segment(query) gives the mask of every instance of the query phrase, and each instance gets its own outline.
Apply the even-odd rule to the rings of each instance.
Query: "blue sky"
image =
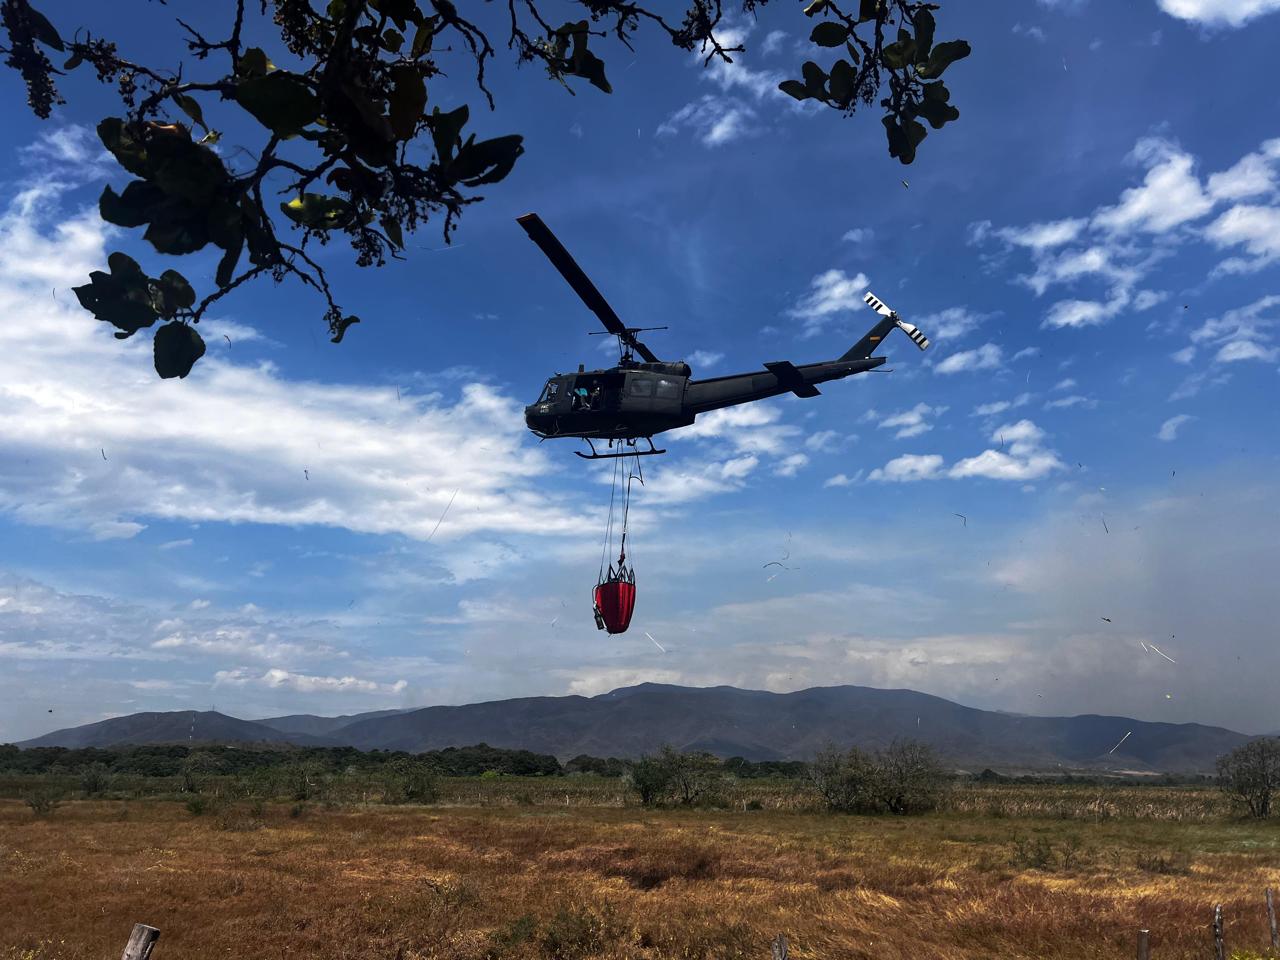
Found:
[[[888,158],[875,111],[849,119],[800,108],[774,88],[806,58],[809,22],[788,4],[726,25],[748,48],[733,66],[707,69],[648,35],[639,60],[617,47],[602,49],[615,93],[564,92],[505,63],[492,71],[499,112],[472,111],[481,134],[525,133],[526,151],[513,174],[467,212],[450,250],[432,227],[411,238],[407,262],[357,271],[339,242],[322,252],[344,306],[364,319],[339,347],[326,342],[319,302],[295,285],[250,287],[201,324],[210,352],[186,381],[157,381],[143,338],[121,344],[75,304],[70,289],[119,248],[154,274],[174,265],[207,290],[213,261],[169,262],[95,216],[101,185],[124,182],[90,133],[112,99],[80,77],[66,85],[72,103],[44,124],[31,117],[10,74],[0,105],[11,145],[0,159],[0,574],[0,741],[139,710],[217,708],[245,718],[601,691],[644,680],[788,690],[836,682],[911,688],[986,708],[1049,714],[1102,712],[1266,731],[1280,728],[1271,583],[1277,571],[1277,375],[1280,364],[1280,138],[1256,73],[1280,40],[1280,4],[1255,0],[1138,0],[1132,3],[1005,1],[941,10],[941,34],[969,38],[975,53],[947,74],[961,120],[930,136],[910,168]],[[828,385],[819,399],[784,398],[713,415],[665,439],[670,455],[650,462],[632,516],[639,603],[632,631],[614,638],[595,631],[589,610],[609,489],[605,472],[525,432],[520,413],[552,371],[608,362],[595,322],[513,220],[538,210],[629,324],[671,326],[647,342],[705,376],[838,356],[876,320],[860,298],[870,288],[935,341],[925,355],[897,335],[885,347],[893,371]],[[104,25],[93,6],[69,3],[60,19],[154,48],[173,36],[167,9],[141,5]],[[446,108],[465,87],[431,93]]]

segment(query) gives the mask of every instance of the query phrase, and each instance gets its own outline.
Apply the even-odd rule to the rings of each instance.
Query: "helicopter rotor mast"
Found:
[[[618,337],[625,358],[633,351],[649,362],[658,363],[660,359],[634,335],[644,330],[662,329],[666,327],[643,328],[626,326],[562,244],[536,213],[530,213],[516,219],[530,238],[542,251],[586,306],[598,317],[608,333]]]

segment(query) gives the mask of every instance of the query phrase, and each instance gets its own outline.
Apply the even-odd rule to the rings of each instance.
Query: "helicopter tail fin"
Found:
[[[900,319],[894,311],[869,291],[864,296],[864,301],[883,318],[856,344],[839,359],[844,360],[867,359],[896,325],[923,351],[929,346],[929,339],[913,325]]]
[[[895,318],[887,317],[881,320],[844,354],[839,359],[843,361],[869,358],[896,325]]]

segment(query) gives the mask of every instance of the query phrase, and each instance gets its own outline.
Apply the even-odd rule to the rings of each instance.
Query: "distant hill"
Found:
[[[61,746],[70,748],[105,747],[127,744],[262,742],[321,745],[323,741],[303,733],[286,733],[263,724],[239,719],[212,711],[181,711],[140,713],[60,730],[20,743],[21,747]]]
[[[58,732],[21,744],[78,746],[185,741],[194,715],[200,740],[284,741],[308,745],[346,745],[364,749],[420,751],[481,743],[554,755],[563,760],[579,755],[634,757],[665,744],[755,760],[808,759],[827,742],[875,749],[903,736],[931,743],[949,763],[961,768],[1052,769],[1057,767],[1182,772],[1211,772],[1216,757],[1251,738],[1222,728],[1193,724],[1152,723],[1110,716],[1036,717],[973,709],[920,692],[849,686],[815,688],[783,694],[726,687],[696,688],[657,684],[641,684],[593,697],[536,697],[329,718],[304,715],[249,722],[210,713],[140,714]]]
[[[284,733],[296,733],[319,737],[322,737],[354,722],[394,715],[406,711],[400,708],[333,717],[323,717],[309,714],[291,715],[273,718],[261,719],[254,722]]]

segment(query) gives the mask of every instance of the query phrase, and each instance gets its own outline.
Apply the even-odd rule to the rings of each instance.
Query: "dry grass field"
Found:
[[[1280,886],[1280,823],[1248,823],[1204,815],[1174,817],[1136,801],[1125,811],[1081,794],[1071,816],[1063,799],[1036,804],[1016,790],[969,792],[969,808],[913,818],[831,816],[782,810],[684,811],[566,804],[562,789],[558,807],[549,795],[479,806],[308,808],[296,817],[291,804],[242,804],[194,818],[181,803],[157,800],[68,802],[43,819],[16,800],[0,801],[0,960],[115,960],[134,921],[147,922],[163,930],[154,960],[434,958],[768,958],[771,936],[784,932],[796,958],[871,959],[1132,958],[1137,927],[1151,927],[1155,960],[1212,957],[1208,923],[1214,902],[1225,905],[1228,944],[1242,956],[1268,956],[1263,888]]]

